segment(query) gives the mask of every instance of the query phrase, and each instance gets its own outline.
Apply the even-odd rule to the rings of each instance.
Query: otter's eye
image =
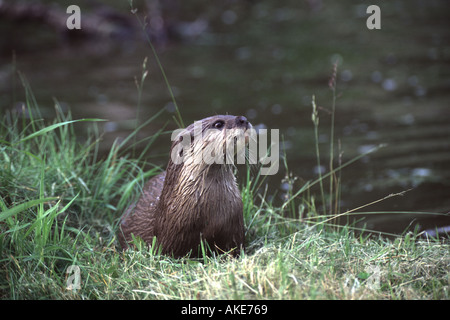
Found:
[[[223,120],[220,120],[216,121],[213,125],[213,127],[217,129],[221,129],[223,128],[225,123],[224,122]]]

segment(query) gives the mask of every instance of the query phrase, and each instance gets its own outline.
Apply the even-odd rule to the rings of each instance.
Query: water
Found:
[[[224,113],[246,115],[253,124],[280,131],[290,170],[298,177],[295,188],[299,188],[304,182],[316,178],[319,171],[327,172],[330,140],[332,92],[328,86],[333,63],[337,62],[337,97],[335,120],[335,160],[345,162],[381,144],[387,145],[341,171],[341,210],[351,209],[406,190],[404,195],[390,198],[367,207],[363,211],[418,211],[448,213],[450,209],[450,50],[449,5],[447,1],[402,1],[378,2],[381,9],[381,30],[367,30],[365,10],[370,3],[350,1],[317,1],[295,1],[238,2],[219,7],[210,7],[200,4],[169,11],[169,17],[192,24],[177,23],[179,39],[159,40],[157,50],[185,122],[192,122],[210,115]],[[148,44],[137,34],[131,37],[67,43],[62,36],[37,24],[13,23],[2,18],[1,33],[8,34],[1,43],[0,107],[13,109],[23,97],[18,80],[12,77],[12,49],[15,50],[15,68],[26,75],[45,115],[52,117],[54,96],[63,107],[70,108],[75,118],[94,117],[109,119],[104,125],[103,150],[107,150],[115,139],[124,137],[132,130],[137,111],[138,95],[134,78],[141,79],[143,58],[148,57],[148,73],[144,86],[139,117],[143,121],[164,107],[168,111],[146,128],[139,139],[154,133],[169,121],[168,129],[176,129],[171,117],[174,110],[172,101]],[[450,224],[449,217],[388,215],[365,218],[371,228],[399,232],[409,225],[414,218],[423,228]],[[311,111],[312,94],[319,108],[321,166],[317,167]],[[170,138],[166,136],[156,142],[149,155],[151,161],[161,164],[166,162]],[[281,172],[270,183],[282,198],[285,189],[282,180],[285,173]],[[115,5],[125,16],[130,11],[122,5]],[[86,127],[78,125],[80,135],[85,134]],[[131,24],[138,25],[131,16]],[[10,35],[12,23],[14,38]]]

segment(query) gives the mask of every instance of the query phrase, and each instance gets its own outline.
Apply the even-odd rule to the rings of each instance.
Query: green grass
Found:
[[[269,201],[263,178],[249,168],[241,187],[244,204],[244,216],[247,229],[247,252],[235,260],[225,256],[205,257],[199,260],[186,258],[176,259],[160,255],[141,243],[136,249],[123,252],[117,249],[116,232],[118,218],[129,203],[135,199],[145,181],[159,169],[141,170],[149,165],[143,159],[143,153],[135,158],[128,157],[135,151],[137,129],[122,144],[114,144],[109,154],[102,158],[98,156],[99,134],[96,126],[100,119],[73,120],[70,114],[63,114],[55,101],[56,118],[51,122],[42,120],[39,108],[26,81],[23,77],[26,99],[21,113],[4,113],[0,125],[0,298],[5,299],[449,299],[449,244],[434,240],[421,240],[414,234],[407,234],[394,240],[357,234],[351,226],[339,228],[333,225],[333,215],[319,213],[329,203],[333,208],[339,197],[335,173],[356,160],[341,164],[315,181],[309,182],[297,190],[291,188],[283,204],[276,205]],[[73,127],[88,123],[93,132],[87,142],[79,143]],[[70,265],[79,266],[80,289],[67,290],[72,274],[67,272]],[[285,162],[286,181],[293,186],[295,181]],[[332,198],[326,194],[324,183],[329,180],[332,185]],[[143,141],[148,148],[163,131]],[[318,192],[311,188],[320,184]]]

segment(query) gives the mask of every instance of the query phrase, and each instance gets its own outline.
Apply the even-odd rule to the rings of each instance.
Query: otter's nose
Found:
[[[247,130],[249,127],[249,122],[246,117],[242,116],[237,116],[236,119],[236,123],[237,127],[245,127]]]

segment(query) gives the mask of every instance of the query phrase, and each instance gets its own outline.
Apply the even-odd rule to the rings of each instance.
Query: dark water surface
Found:
[[[444,213],[450,212],[450,5],[447,1],[311,1],[229,1],[213,8],[194,0],[195,5],[179,4],[177,8],[161,16],[167,20],[176,19],[177,32],[169,30],[162,39],[155,38],[155,44],[185,122],[189,123],[213,114],[243,114],[254,124],[271,129],[279,129],[284,138],[283,150],[286,154],[290,170],[297,178],[295,189],[317,176],[313,123],[311,119],[311,97],[315,95],[320,117],[320,144],[323,170],[327,173],[330,140],[332,93],[328,85],[334,62],[338,63],[335,125],[336,167],[340,153],[343,163],[380,144],[387,145],[341,171],[342,211],[366,204],[394,193],[410,190],[402,196],[393,197],[368,207],[363,211],[418,211]],[[13,68],[20,70],[28,79],[45,116],[52,117],[54,97],[77,118],[96,117],[110,120],[100,125],[105,134],[101,148],[107,151],[115,139],[125,137],[133,128],[139,96],[134,79],[141,79],[143,61],[146,56],[148,73],[144,84],[139,117],[143,122],[163,107],[167,111],[143,130],[139,139],[154,133],[169,121],[167,129],[174,129],[172,100],[148,43],[138,33],[113,38],[87,39],[72,43],[52,29],[35,22],[12,21],[1,17],[0,109],[18,109],[23,95],[18,79],[13,77]],[[368,216],[364,221],[369,228],[398,232],[417,223],[424,229],[450,224],[450,217],[400,214]],[[150,151],[149,160],[162,165],[166,162],[170,138],[163,135]],[[381,7],[381,30],[369,30],[366,26],[366,9],[372,3]],[[281,197],[286,187],[282,181],[285,172],[281,166],[280,174],[270,178],[270,184]],[[127,16],[137,29],[137,21],[126,6],[114,2],[116,10]],[[85,126],[77,125],[81,136],[87,132]],[[78,1],[83,13],[85,1]]]

